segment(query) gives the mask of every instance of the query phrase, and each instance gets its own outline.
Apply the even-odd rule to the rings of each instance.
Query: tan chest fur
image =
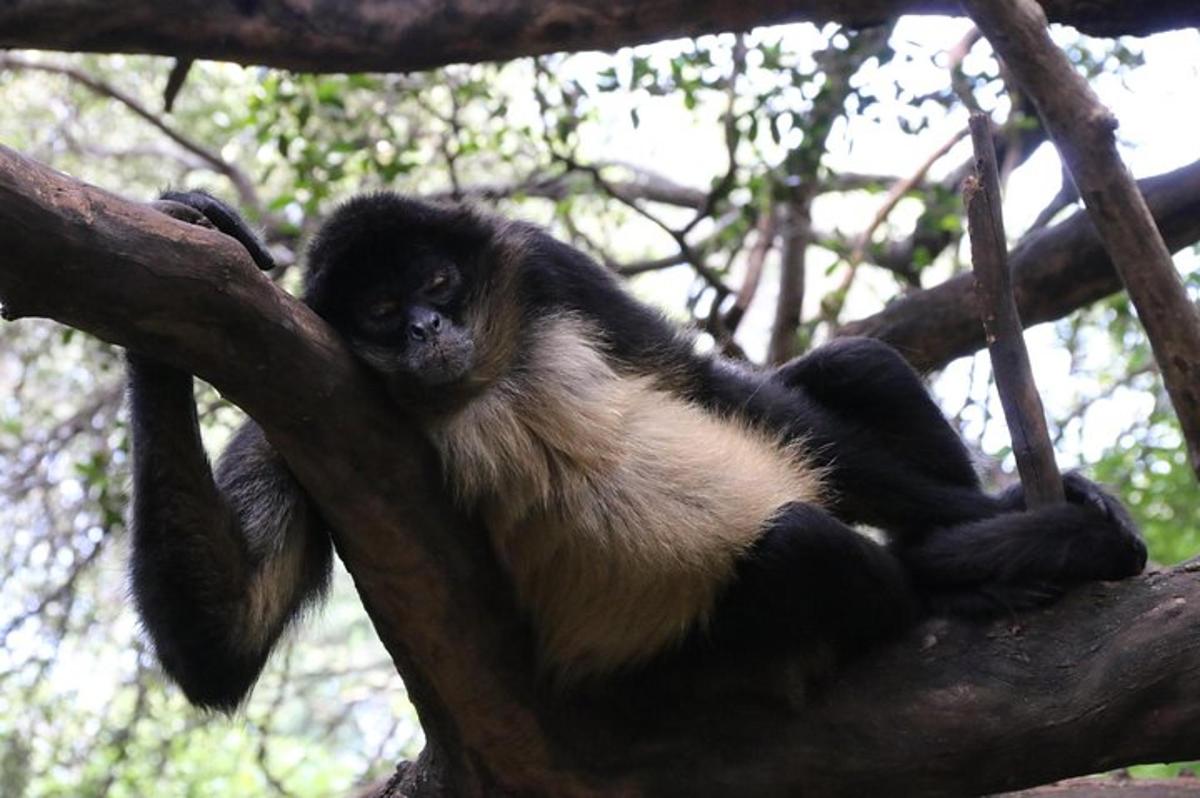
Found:
[[[805,463],[802,453],[741,422],[720,418],[655,386],[651,378],[622,376],[612,369],[586,325],[571,316],[545,320],[526,361],[458,413],[433,425],[429,432],[445,461],[449,479],[460,501],[481,511],[498,556],[512,575],[520,602],[531,612],[544,659],[560,677],[569,679],[618,668],[648,657],[672,645],[706,619],[737,558],[781,506],[791,501],[820,501],[821,475]]]

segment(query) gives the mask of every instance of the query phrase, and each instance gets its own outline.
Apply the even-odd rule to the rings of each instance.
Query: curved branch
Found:
[[[150,0],[29,0],[0,5],[0,47],[102,52],[153,53],[177,57],[214,59],[316,72],[411,71],[460,62],[490,61],[560,51],[611,49],[650,41],[798,21],[837,22],[853,27],[873,26],[902,14],[963,14],[955,0],[770,0],[755,3],[708,0],[698,5],[690,0],[612,0],[603,4],[584,0],[461,0],[451,6],[441,3],[385,3],[356,0],[338,3],[335,14],[319,3],[260,0],[217,3],[181,0],[166,4]],[[1126,0],[1040,0],[1049,18],[1094,35],[1142,34],[1200,24],[1200,10],[1193,0],[1162,0],[1152,3],[1131,3]]]
[[[470,183],[460,187],[459,194],[461,198],[487,200],[524,196],[556,200],[593,190],[594,184],[590,174],[569,170],[554,174],[533,173],[524,179],[507,182],[490,182]],[[699,210],[704,207],[707,197],[706,191],[677,183],[664,176],[635,165],[620,163],[598,163],[595,168],[602,169],[612,165],[630,173],[629,177],[608,181],[612,191],[631,201],[641,200]],[[432,199],[452,200],[451,191],[428,195]]]
[[[1049,609],[985,627],[937,620],[928,622],[905,640],[846,670],[832,683],[810,692],[796,681],[795,663],[765,663],[744,657],[722,670],[684,676],[673,672],[635,696],[607,695],[573,710],[576,717],[585,712],[640,732],[619,751],[623,759],[604,762],[602,743],[589,750],[596,767],[624,773],[636,762],[636,781],[651,786],[650,794],[694,795],[957,796],[1002,792],[1138,762],[1188,760],[1200,753],[1194,730],[1200,715],[1200,562],[1126,582],[1088,585]]]
[[[1049,610],[987,627],[933,621],[817,688],[796,678],[808,668],[798,659],[735,658],[673,665],[572,698],[537,687],[527,634],[480,531],[453,514],[429,466],[426,448],[324,323],[262,276],[235,242],[76,182],[0,148],[0,296],[6,317],[46,315],[123,345],[131,345],[202,375],[258,419],[336,531],[335,544],[419,711],[430,744],[394,781],[395,788],[419,795],[797,794],[818,796],[974,794],[1018,787],[1134,762],[1200,757],[1194,732],[1200,717],[1200,565],[1112,585],[1090,585]]]
[[[1009,259],[1020,316],[1025,327],[1056,319],[1121,290],[1121,283],[1086,213],[1079,211],[1055,226],[1034,233],[1012,249]],[[986,344],[974,310],[976,306],[971,274],[961,274],[929,289],[908,294],[874,315],[850,323],[838,330],[840,335],[864,335],[883,339],[898,349],[914,366],[923,371],[941,368],[954,359],[975,352]],[[1169,248],[1174,252],[1200,239],[1200,161],[1168,173],[1137,182]]]

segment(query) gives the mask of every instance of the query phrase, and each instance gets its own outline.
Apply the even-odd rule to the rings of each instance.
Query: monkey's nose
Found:
[[[409,329],[409,334],[412,339],[418,341],[426,341],[437,336],[442,326],[442,317],[435,310],[423,309],[414,312],[410,318]]]

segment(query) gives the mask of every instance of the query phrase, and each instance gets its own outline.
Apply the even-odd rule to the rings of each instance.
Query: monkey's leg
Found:
[[[912,367],[890,346],[870,338],[845,338],[835,340],[780,368],[773,378],[789,386],[800,388],[835,415],[861,428],[871,447],[887,451],[896,460],[938,482],[977,488],[979,483],[968,452],[956,430],[951,426]]]
[[[788,506],[739,561],[735,579],[719,602],[710,631],[715,642],[750,647],[782,648],[830,642],[839,653],[850,653],[898,634],[912,624],[918,616],[918,599],[903,566],[891,552],[813,505],[797,503]]]
[[[829,466],[835,502],[831,508],[840,518],[872,524],[904,538],[935,527],[952,526],[991,517],[1012,509],[1011,504],[983,492],[964,444],[936,405],[914,370],[891,347],[870,338],[839,339],[779,369],[771,378],[794,390],[805,432],[822,463]]]

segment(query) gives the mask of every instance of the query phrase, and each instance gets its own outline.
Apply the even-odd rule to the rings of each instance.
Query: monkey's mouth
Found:
[[[417,382],[426,387],[434,387],[448,384],[463,378],[469,371],[474,361],[474,347],[471,341],[464,337],[444,336],[420,346],[411,348],[407,353],[405,371]]]
[[[449,334],[434,340],[400,350],[395,347],[351,339],[351,345],[357,357],[382,376],[395,388],[443,386],[461,379],[467,375],[474,363],[474,344],[468,337]]]

